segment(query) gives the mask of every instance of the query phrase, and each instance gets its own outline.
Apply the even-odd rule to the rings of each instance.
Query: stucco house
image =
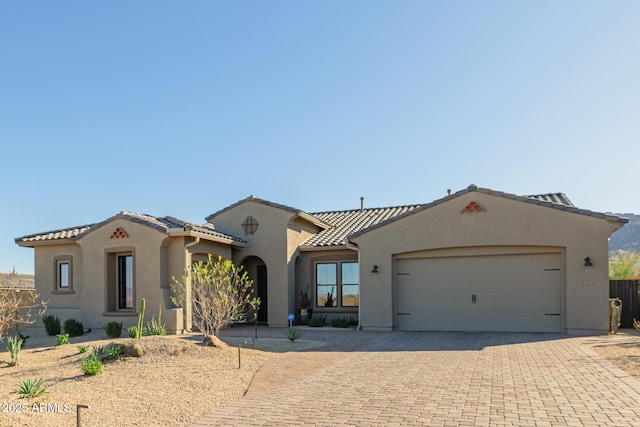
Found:
[[[34,248],[36,288],[50,300],[48,311],[64,319],[73,317],[89,327],[99,328],[112,319],[134,325],[139,300],[146,297],[148,317],[160,310],[169,330],[177,333],[190,328],[191,310],[174,307],[170,300],[170,277],[180,277],[192,262],[206,259],[208,254],[218,255],[245,266],[262,301],[258,321],[271,326],[286,326],[288,314],[297,312],[301,292],[310,289],[314,312],[329,317],[352,317],[363,330],[512,331],[543,331],[577,333],[605,333],[608,329],[608,237],[627,222],[626,218],[576,208],[563,193],[526,196],[519,196],[472,186],[427,204],[309,213],[251,196],[208,216],[203,226],[172,218],[122,212],[101,222],[16,238],[17,245]]]

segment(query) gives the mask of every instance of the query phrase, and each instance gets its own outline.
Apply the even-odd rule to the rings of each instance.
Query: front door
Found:
[[[257,295],[260,299],[260,306],[259,306],[257,319],[259,323],[268,323],[267,314],[267,270],[266,265],[257,265],[257,277],[256,281]]]

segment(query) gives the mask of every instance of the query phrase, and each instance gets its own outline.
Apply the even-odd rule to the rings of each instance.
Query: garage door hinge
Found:
[[[545,316],[560,316],[560,313],[545,313]]]
[[[403,275],[410,275],[410,273],[397,273],[398,276]]]
[[[399,311],[398,315],[410,315],[410,313],[400,313]]]
[[[543,271],[560,271],[560,268],[551,268],[550,269],[546,269]]]

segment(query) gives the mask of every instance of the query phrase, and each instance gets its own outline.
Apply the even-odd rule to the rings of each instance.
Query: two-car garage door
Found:
[[[397,325],[400,330],[478,331],[536,331],[555,332],[561,330],[562,308],[561,298],[562,278],[561,253],[536,253],[532,254],[420,258],[398,259],[396,264],[397,284]]]

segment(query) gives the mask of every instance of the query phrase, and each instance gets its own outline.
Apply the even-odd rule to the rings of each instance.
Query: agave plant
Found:
[[[286,332],[287,337],[289,340],[293,342],[301,336],[301,332],[295,327],[289,327]]]
[[[8,344],[7,345],[11,358],[11,361],[1,361],[9,366],[14,366],[18,365],[19,354],[21,350],[24,341],[22,338],[9,336],[7,339]]]
[[[17,394],[19,398],[33,398],[41,395],[47,393],[47,392],[43,384],[43,380],[41,378],[36,380],[28,379],[23,379],[18,385],[18,389],[13,392],[13,393]]]

